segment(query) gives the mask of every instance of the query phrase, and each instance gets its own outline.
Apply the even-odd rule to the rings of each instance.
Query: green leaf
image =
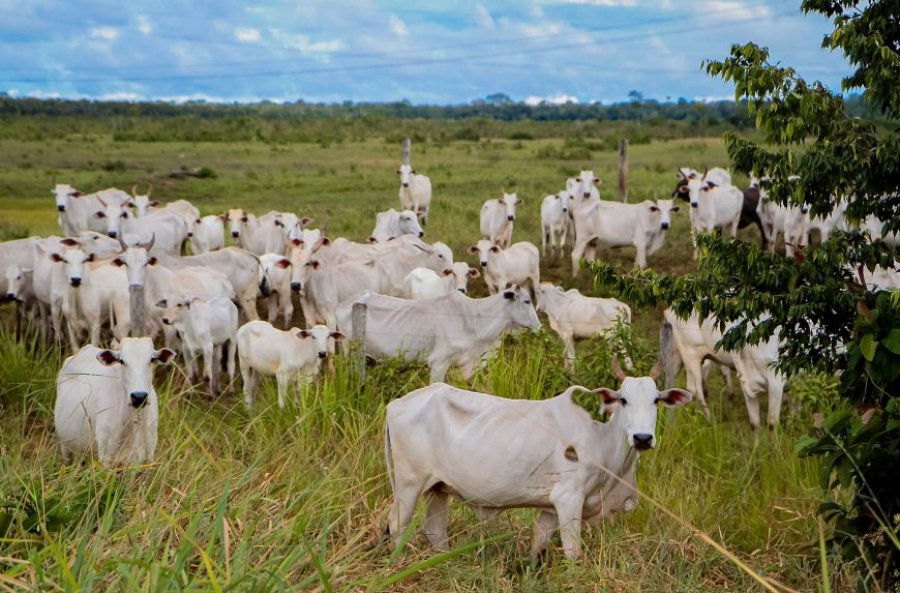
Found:
[[[881,340],[881,344],[891,352],[900,356],[900,328],[895,328],[890,331],[885,339]]]
[[[866,360],[871,362],[874,358],[878,343],[872,334],[866,334],[861,339],[859,343],[860,350],[863,356]]]

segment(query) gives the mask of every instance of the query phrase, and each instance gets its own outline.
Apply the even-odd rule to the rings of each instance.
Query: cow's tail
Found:
[[[384,444],[385,452],[385,460],[387,473],[390,485],[393,491],[395,486],[392,465],[392,454],[389,431],[389,424],[386,418],[385,420],[385,440]]]

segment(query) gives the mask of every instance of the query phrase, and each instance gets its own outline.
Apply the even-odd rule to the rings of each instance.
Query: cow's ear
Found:
[[[331,240],[329,238],[325,237],[323,237],[321,241],[321,244],[325,246],[327,246],[331,244]]]
[[[370,243],[376,243],[377,241],[377,239],[373,236],[369,236],[367,240]]]
[[[279,219],[275,219],[274,222],[275,226],[284,227],[284,222]]]
[[[495,245],[491,247],[490,250],[493,253],[499,253],[500,251],[499,247]]]
[[[168,306],[167,299],[163,299],[154,304],[159,308],[165,308]]]
[[[95,259],[95,255],[94,253],[90,253],[86,256],[85,261],[86,262],[93,262]]]
[[[516,295],[515,291],[511,290],[505,290],[503,293],[503,297],[508,300],[514,300],[516,296]]]
[[[80,245],[79,241],[73,238],[65,238],[60,241],[60,244],[67,246],[71,246]]]
[[[118,353],[110,350],[101,350],[96,356],[97,360],[102,364],[108,366],[120,362],[120,358]]]
[[[63,257],[57,253],[51,253],[50,255],[50,259],[54,262],[60,262],[65,261]]]
[[[240,220],[243,222],[247,222],[248,220],[248,216],[245,214],[246,215],[242,215]]]
[[[126,265],[126,262],[122,259],[117,257],[111,261],[112,265],[119,267]]]
[[[161,364],[166,364],[172,360],[176,356],[176,352],[173,350],[168,348],[164,348],[155,352],[151,360],[152,361],[158,362]]]
[[[470,246],[467,251],[471,254],[477,254],[479,251],[478,247],[474,245],[472,246]]]
[[[516,199],[516,205],[520,205],[524,204],[524,199],[517,196]]]
[[[467,275],[471,278],[478,278],[482,275],[481,274],[477,269],[473,268],[469,268]]]
[[[291,242],[294,246],[299,247],[304,245],[304,241],[301,239],[296,239],[296,238],[291,240]]]
[[[442,275],[446,277],[447,276],[452,276],[454,273],[452,269],[445,269],[442,271]]]
[[[622,400],[621,395],[616,391],[605,387],[601,387],[594,390],[594,392],[598,395],[604,410],[610,413]]]
[[[671,209],[672,212],[676,212],[680,211],[680,207],[678,206],[673,206]]]
[[[283,258],[278,261],[277,261],[275,265],[280,268],[284,269],[289,267],[292,265],[291,264],[290,260]]]
[[[712,189],[718,186],[717,185],[717,184],[711,181],[707,181],[706,184],[706,189]]]
[[[298,221],[301,226],[301,227],[305,227],[315,221],[310,217],[303,217]]]
[[[410,172],[412,173],[410,174],[416,174],[416,170],[412,169]]]
[[[217,218],[222,221],[224,222],[226,219],[226,215],[220,214],[221,215],[217,215]]]
[[[602,183],[600,178],[596,177],[594,179],[594,183],[598,185]]]
[[[660,392],[656,400],[657,403],[661,403],[667,407],[674,408],[688,403],[693,399],[693,395],[689,392],[681,389],[673,388]]]
[[[156,265],[157,261],[157,258],[155,257],[150,257],[147,262],[150,266]]]
[[[329,334],[333,339],[337,341],[342,340],[345,338],[344,334],[338,331],[334,331]]]
[[[317,270],[320,268],[321,264],[318,260],[312,260],[307,263],[313,268],[311,269]]]
[[[396,171],[396,175],[397,173],[398,175],[402,173],[401,172],[399,169]],[[52,191],[51,193],[53,193]]]
[[[154,201],[150,201],[149,204],[152,207],[159,207],[161,204],[162,203],[156,200],[152,200]]]
[[[305,339],[310,337],[312,333],[304,329],[303,330],[299,330],[295,335],[298,339]]]
[[[685,183],[684,185],[680,185],[677,189],[678,193],[684,194],[689,193],[689,189],[687,185]]]
[[[84,195],[83,192],[77,190],[67,194],[71,197],[77,198],[82,196]]]

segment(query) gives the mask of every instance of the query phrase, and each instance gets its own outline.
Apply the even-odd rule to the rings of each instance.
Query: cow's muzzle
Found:
[[[661,229],[663,230],[667,230],[669,227],[670,226],[669,223],[665,222],[664,222],[660,224]]]
[[[508,215],[507,218],[508,221],[514,221],[515,217],[511,215]]]
[[[463,288],[458,288],[457,290],[461,293],[465,295],[466,293],[467,295],[467,289]]]
[[[486,261],[481,261],[480,264],[482,268],[485,268],[488,264],[488,262]]]
[[[264,281],[264,282],[259,285],[260,292],[262,296],[267,297],[271,295],[271,290],[267,282]]]
[[[700,205],[696,202],[691,202],[690,204],[691,208],[698,208],[698,205]]]
[[[148,397],[148,392],[141,391],[139,392],[131,392],[130,395],[131,404],[136,410],[142,407],[146,404]]]
[[[232,231],[231,235],[233,238],[237,238],[240,236],[240,232],[238,231]]]
[[[192,238],[194,235],[194,233],[192,232],[188,232],[187,235],[188,238]]]
[[[326,358],[327,354],[327,352],[325,351],[320,351],[318,352],[318,356],[321,360],[322,359]]]
[[[567,211],[568,213],[568,208],[564,207],[563,209],[562,207],[562,212],[566,213]]]
[[[590,192],[584,192],[583,195],[584,198],[590,198],[591,196]]]
[[[162,320],[165,325],[171,325],[173,324],[173,320],[169,318],[165,318],[165,316]]]
[[[8,292],[7,295],[6,294],[8,300],[17,300],[14,292]]]
[[[81,284],[82,280],[79,276],[78,278],[71,278],[70,281],[70,285],[73,287],[79,287]]]
[[[424,236],[424,231],[420,231],[418,234],[419,239],[420,238]]]
[[[65,212],[66,208],[64,205],[58,205],[56,209],[60,212]]]
[[[108,234],[108,236],[112,238],[116,238],[118,234],[117,231],[109,231]]]
[[[291,289],[294,291],[298,291],[298,292],[302,290],[302,283],[298,282],[292,282],[291,285]]]
[[[632,437],[634,446],[636,450],[643,451],[652,448],[653,444],[653,434],[636,434]]]
[[[404,183],[403,182],[402,187],[407,188],[409,187],[409,184],[408,183]]]

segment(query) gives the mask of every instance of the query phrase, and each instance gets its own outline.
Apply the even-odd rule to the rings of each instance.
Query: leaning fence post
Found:
[[[367,305],[364,303],[354,303],[352,307],[352,315],[351,358],[354,371],[360,386],[364,385],[366,381],[366,366],[365,353],[366,325]]]
[[[664,375],[664,388],[669,389],[675,387],[676,371],[673,343],[673,329],[670,323],[664,321],[660,328],[660,355],[663,361]],[[667,408],[667,414],[670,424],[674,425],[675,421],[674,408]]]
[[[402,143],[402,165],[409,165],[410,163],[411,142],[410,138],[405,138]]]
[[[628,140],[626,139],[620,139],[618,147],[619,160],[618,175],[618,187],[620,200],[624,203],[628,201],[627,188],[628,166],[627,158]]]
[[[130,335],[133,337],[141,337],[146,335],[144,320],[145,315],[144,292],[144,285],[129,285],[130,313],[131,322]]]

